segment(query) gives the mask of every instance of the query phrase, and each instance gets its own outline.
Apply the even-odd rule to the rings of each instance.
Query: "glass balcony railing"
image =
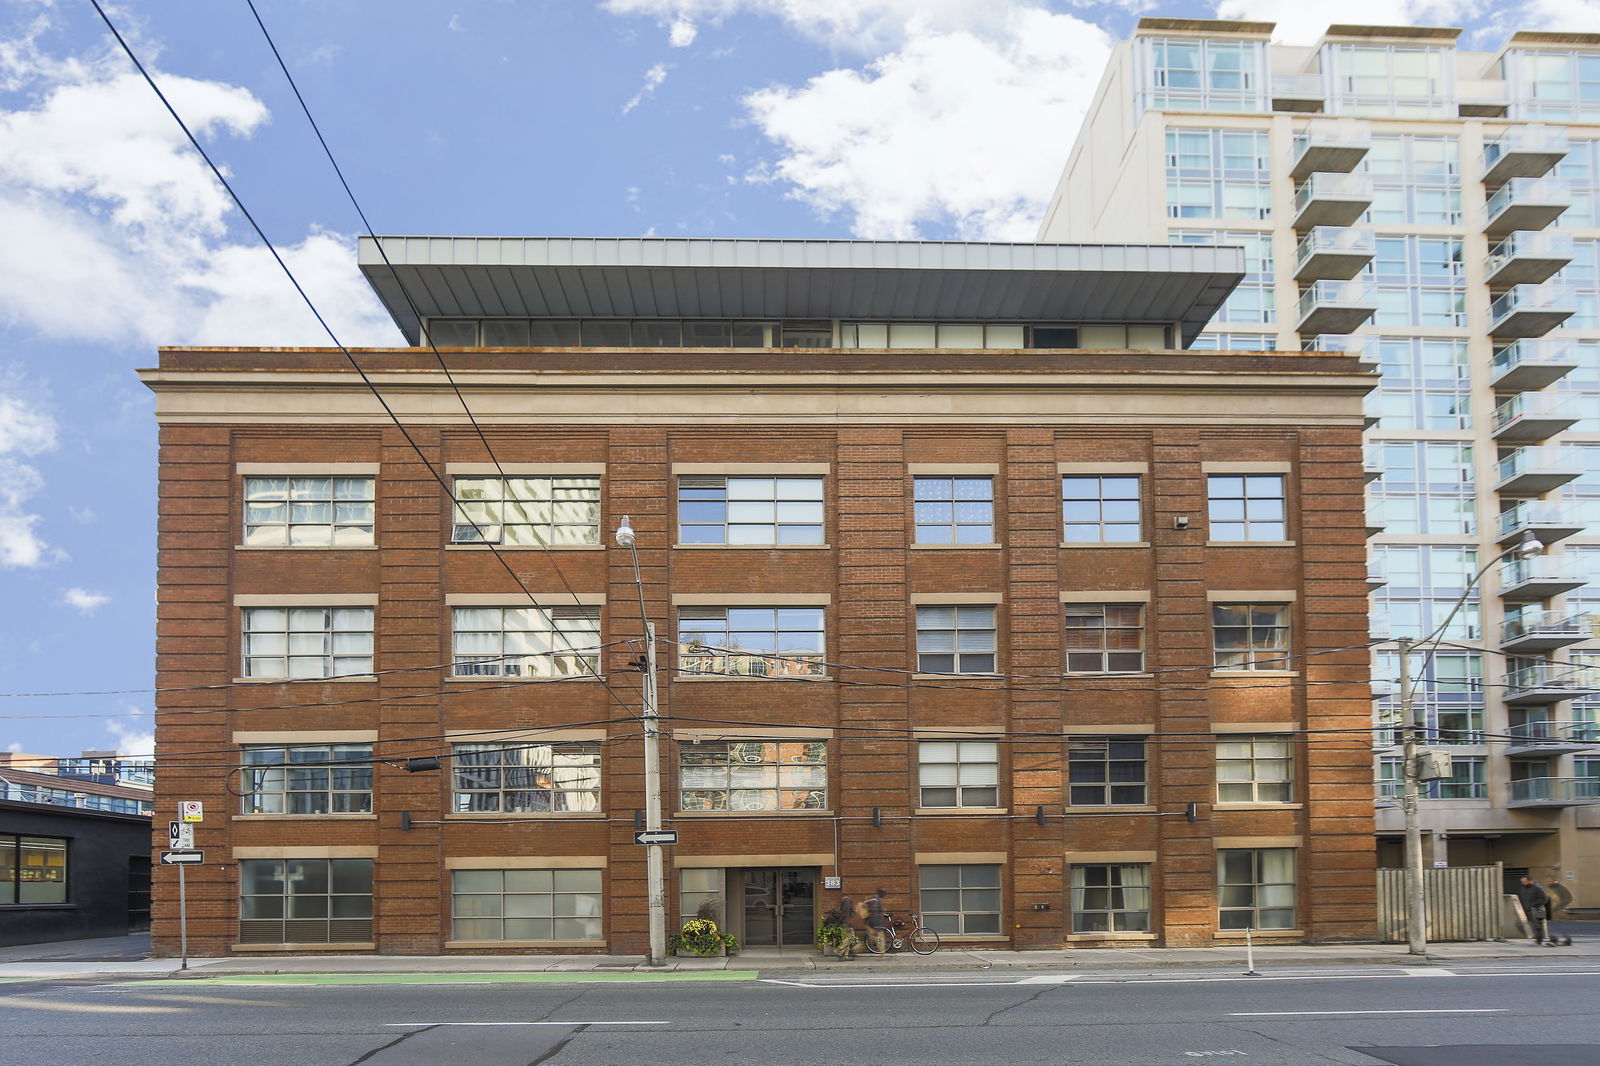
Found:
[[[1542,440],[1569,427],[1577,421],[1566,398],[1536,393],[1517,393],[1495,408],[1491,431],[1503,437],[1527,426],[1527,435],[1516,438]]]
[[[1552,446],[1531,446],[1516,449],[1501,457],[1497,465],[1498,482],[1504,484],[1519,478],[1540,477],[1552,480],[1551,488],[1576,478],[1582,474],[1581,467],[1564,449]],[[1548,487],[1538,491],[1549,491]]]
[[[1298,180],[1313,172],[1332,172],[1349,173],[1367,154],[1371,145],[1371,131],[1369,123],[1351,119],[1321,119],[1310,121],[1305,128],[1294,135],[1290,174]]]
[[[1551,701],[1589,695],[1596,691],[1594,684],[1598,679],[1588,675],[1594,673],[1570,663],[1537,663],[1508,672],[1506,678],[1506,697],[1510,699],[1536,693],[1548,693]]]
[[[1486,141],[1482,157],[1483,172],[1492,181],[1497,172],[1511,169],[1516,172],[1505,176],[1535,176],[1545,173],[1566,155],[1570,147],[1568,133],[1563,127],[1536,125],[1511,126],[1499,136]]]
[[[1562,179],[1546,178],[1511,178],[1489,197],[1486,207],[1487,226],[1495,231],[1538,230],[1548,225],[1572,204],[1570,184]]]
[[[1273,74],[1270,79],[1271,93],[1274,101],[1323,101],[1327,95],[1322,75],[1315,73],[1301,73],[1299,74]]]
[[[1523,231],[1519,230],[1492,244],[1485,262],[1486,274],[1493,284],[1518,284],[1544,281],[1572,260],[1575,252],[1573,239],[1565,234],[1541,230]]]
[[[1514,316],[1533,313],[1564,318],[1576,313],[1576,305],[1571,289],[1566,285],[1547,283],[1538,285],[1524,284],[1514,285],[1492,299],[1490,310],[1491,331]]]
[[[1502,643],[1507,643],[1530,637],[1569,638],[1574,642],[1586,639],[1596,634],[1594,616],[1584,612],[1568,614],[1560,612],[1533,610],[1525,610],[1507,618],[1502,627]]]
[[[1348,333],[1375,314],[1377,305],[1375,285],[1363,279],[1351,281],[1316,281],[1302,289],[1299,305],[1302,332],[1317,332]],[[1316,321],[1327,318],[1328,325],[1317,326]]]
[[[1310,175],[1295,188],[1294,212],[1298,216],[1322,204],[1352,204],[1360,206],[1347,221],[1328,224],[1349,225],[1370,205],[1374,193],[1371,176],[1364,173],[1332,173],[1318,172]],[[1320,219],[1314,224],[1324,224]]]
[[[1600,802],[1600,777],[1537,777],[1510,781],[1509,801],[1514,804],[1545,803],[1556,805]]]
[[[1582,521],[1577,519],[1569,505],[1548,501],[1522,501],[1501,512],[1498,520],[1500,537],[1509,538],[1523,531],[1532,529],[1571,530],[1565,536],[1571,536],[1584,529]],[[1538,537],[1547,544],[1551,542],[1546,537]]]
[[[1552,367],[1570,367],[1576,364],[1570,343],[1562,341],[1525,338],[1496,346],[1492,361],[1492,372],[1497,378],[1516,370]]]
[[[1322,279],[1347,280],[1354,277],[1374,257],[1376,249],[1375,236],[1371,230],[1337,226],[1316,226],[1307,231],[1297,244],[1296,278],[1303,281]]]
[[[1518,747],[1526,747],[1543,745],[1568,747],[1600,745],[1600,724],[1584,721],[1535,721],[1510,726],[1507,731],[1509,744]]]

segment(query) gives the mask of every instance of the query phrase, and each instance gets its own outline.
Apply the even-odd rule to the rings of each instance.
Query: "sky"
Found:
[[[377,233],[1030,240],[1113,46],[1145,15],[1275,20],[1279,40],[1308,44],[1320,34],[1328,6],[1299,0],[456,0],[256,0],[256,6]],[[152,748],[156,442],[152,397],[135,377],[163,345],[318,345],[329,341],[101,23],[90,0],[0,0],[0,749],[61,756],[106,747],[137,755]],[[221,167],[340,338],[350,346],[402,343],[355,267],[354,236],[362,230],[245,0],[103,3],[109,15]],[[1342,22],[1464,26],[1463,47],[1493,51],[1514,28],[1600,31],[1600,0],[1344,0]]]

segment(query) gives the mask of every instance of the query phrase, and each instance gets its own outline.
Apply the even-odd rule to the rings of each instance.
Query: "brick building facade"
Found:
[[[660,632],[663,747],[669,929],[709,896],[721,897],[726,926],[749,945],[807,945],[823,910],[882,885],[894,910],[918,910],[948,941],[1019,949],[1114,943],[1207,944],[1244,935],[1318,941],[1370,938],[1374,919],[1360,405],[1370,377],[1344,355],[1043,348],[1042,326],[1021,346],[872,350],[865,325],[845,352],[845,315],[807,305],[832,340],[801,351],[708,347],[646,345],[365,350],[165,349],[145,379],[161,420],[158,819],[198,798],[208,864],[188,871],[191,951],[641,952],[646,944],[645,850],[632,841],[644,803],[639,695],[640,603]],[[1177,344],[1215,291],[1180,314],[1106,305],[1131,338],[1154,318]],[[175,894],[157,891],[157,950],[176,941]],[[637,532],[641,582],[611,534],[625,514]],[[1069,314],[1009,310],[1008,319],[1069,321]],[[1059,272],[1059,291],[1083,290],[1094,278]],[[996,321],[998,313],[965,305],[960,322]]]

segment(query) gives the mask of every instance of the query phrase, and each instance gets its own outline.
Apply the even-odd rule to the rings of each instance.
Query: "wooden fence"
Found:
[[[1504,893],[1502,865],[1498,863],[1490,866],[1430,868],[1424,870],[1427,920],[1427,938],[1430,942],[1488,940],[1502,936],[1502,897]],[[1378,869],[1378,919],[1379,939],[1384,942],[1402,942],[1407,939],[1406,872],[1402,869]]]

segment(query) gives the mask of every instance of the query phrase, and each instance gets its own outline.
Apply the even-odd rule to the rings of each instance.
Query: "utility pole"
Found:
[[[1400,702],[1402,731],[1403,809],[1405,829],[1406,902],[1408,951],[1411,955],[1426,955],[1426,905],[1419,810],[1420,788],[1418,753],[1418,723],[1416,718],[1411,661],[1412,639],[1398,639],[1398,664],[1400,676]]]
[[[662,828],[662,809],[656,628],[646,610],[635,536],[628,516],[623,516],[615,533],[616,544],[630,551],[644,634],[644,652],[633,664],[641,670],[641,683],[645,805],[645,830],[657,834]],[[647,903],[649,943],[648,964],[652,966],[664,965],[666,954],[666,915],[664,854],[660,843],[647,844]]]

